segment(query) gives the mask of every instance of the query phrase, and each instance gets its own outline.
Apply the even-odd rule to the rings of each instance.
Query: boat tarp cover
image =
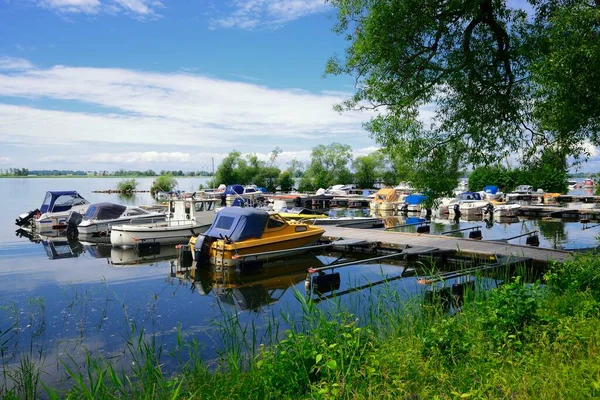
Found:
[[[484,191],[485,193],[496,194],[498,191],[498,187],[493,185],[489,185],[484,187]]]
[[[89,219],[104,220],[116,219],[120,217],[126,209],[126,206],[107,202],[103,202],[101,203],[97,203],[90,205],[85,214],[85,217]]]
[[[423,195],[409,195],[404,200],[406,204],[415,205],[417,205],[421,203],[427,199],[427,196]]]
[[[218,212],[215,220],[209,229],[206,231],[205,236],[216,238],[227,237],[235,242],[253,238],[261,238],[269,216],[268,212],[251,208],[227,207]]]
[[[392,202],[397,201],[399,197],[395,189],[391,188],[381,188],[376,194],[375,199],[379,202],[387,201],[388,202]]]
[[[85,199],[79,195],[77,191],[47,191],[44,201],[40,209],[40,213],[53,212],[57,212],[68,211],[73,205],[80,204],[85,204]],[[60,203],[55,205],[56,200],[62,196],[66,196]]]
[[[228,195],[242,194],[244,193],[244,189],[243,186],[239,185],[229,185],[225,190],[225,194]]]

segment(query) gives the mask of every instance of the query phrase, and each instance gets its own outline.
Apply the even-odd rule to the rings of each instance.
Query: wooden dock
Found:
[[[434,248],[443,251],[453,251],[481,256],[488,256],[497,255],[529,258],[538,262],[547,262],[551,261],[564,262],[573,253],[566,251],[511,244],[499,242],[468,239],[435,235],[361,229],[330,226],[325,226],[324,240],[332,241],[340,239],[355,239],[372,243],[378,243],[380,248],[393,250],[408,247]]]
[[[570,219],[574,219],[587,218],[596,220],[600,218],[600,208],[580,207],[566,207],[542,205],[529,205],[525,206],[523,204],[517,213],[522,216],[539,217],[546,217]]]

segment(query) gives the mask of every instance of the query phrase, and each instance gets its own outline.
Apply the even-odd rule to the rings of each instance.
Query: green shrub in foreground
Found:
[[[281,399],[326,398],[401,398],[428,399],[479,398],[542,399],[559,398],[580,399],[600,396],[600,321],[598,309],[600,262],[592,255],[577,257],[563,265],[554,265],[547,273],[547,286],[522,284],[518,279],[466,302],[461,311],[451,315],[444,312],[421,313],[417,318],[409,312],[394,319],[383,313],[380,321],[371,321],[379,326],[388,326],[387,334],[376,334],[369,326],[363,327],[348,313],[326,314],[308,301],[302,302],[304,328],[287,331],[284,339],[272,346],[262,346],[258,354],[244,369],[227,367],[226,360],[212,372],[197,357],[198,347],[190,347],[191,361],[183,363],[179,374],[170,377],[161,372],[161,349],[145,344],[141,334],[130,349],[138,367],[129,373],[119,372],[108,362],[89,362],[82,372],[73,372],[74,387],[62,398],[121,398]],[[399,308],[395,298],[385,305],[380,298],[370,306],[390,309]],[[20,393],[33,393],[31,388]]]

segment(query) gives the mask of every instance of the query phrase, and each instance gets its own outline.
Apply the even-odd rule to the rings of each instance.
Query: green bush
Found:
[[[278,179],[278,183],[281,189],[281,191],[286,192],[290,192],[293,188],[294,184],[294,180],[290,172],[286,171],[285,171],[280,174],[280,175]]]
[[[133,179],[127,179],[120,181],[117,185],[117,190],[121,192],[131,192],[135,191],[137,187],[137,183],[136,179],[132,178]]]
[[[150,190],[153,196],[158,192],[169,192],[173,190],[178,184],[176,179],[171,175],[162,175],[157,177],[153,183]]]

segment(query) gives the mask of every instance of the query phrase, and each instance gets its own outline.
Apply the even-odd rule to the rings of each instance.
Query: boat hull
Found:
[[[232,245],[224,244],[221,240],[214,242],[211,246],[209,253],[209,259],[210,263],[218,266],[234,266],[243,261],[262,261],[271,260],[288,257],[291,255],[297,254],[310,250],[305,247],[313,245],[318,241],[324,232],[321,228],[303,235],[297,235],[281,240],[271,240],[267,241],[261,240],[242,242]],[[261,253],[272,252],[279,251],[275,254],[260,254],[245,258],[240,256]]]
[[[163,214],[164,215],[147,216],[132,218],[120,218],[111,220],[99,221],[83,221],[77,228],[80,235],[97,235],[106,233],[114,226],[125,224],[146,224],[164,222],[167,216]]]
[[[139,243],[146,243],[150,242],[159,243],[162,245],[171,244],[179,244],[186,243],[192,235],[192,232],[200,234],[205,232],[210,226],[210,223],[199,223],[191,222],[187,224],[170,225],[168,223],[145,226],[125,225],[117,225],[112,227],[110,235],[111,243],[114,246],[127,248],[132,247]]]
[[[40,234],[51,232],[56,229],[62,229],[67,227],[67,220],[71,212],[77,212],[83,214],[87,211],[89,204],[84,204],[86,205],[72,207],[70,210],[62,212],[46,213],[43,214],[38,218],[32,220],[30,226],[31,229]]]

